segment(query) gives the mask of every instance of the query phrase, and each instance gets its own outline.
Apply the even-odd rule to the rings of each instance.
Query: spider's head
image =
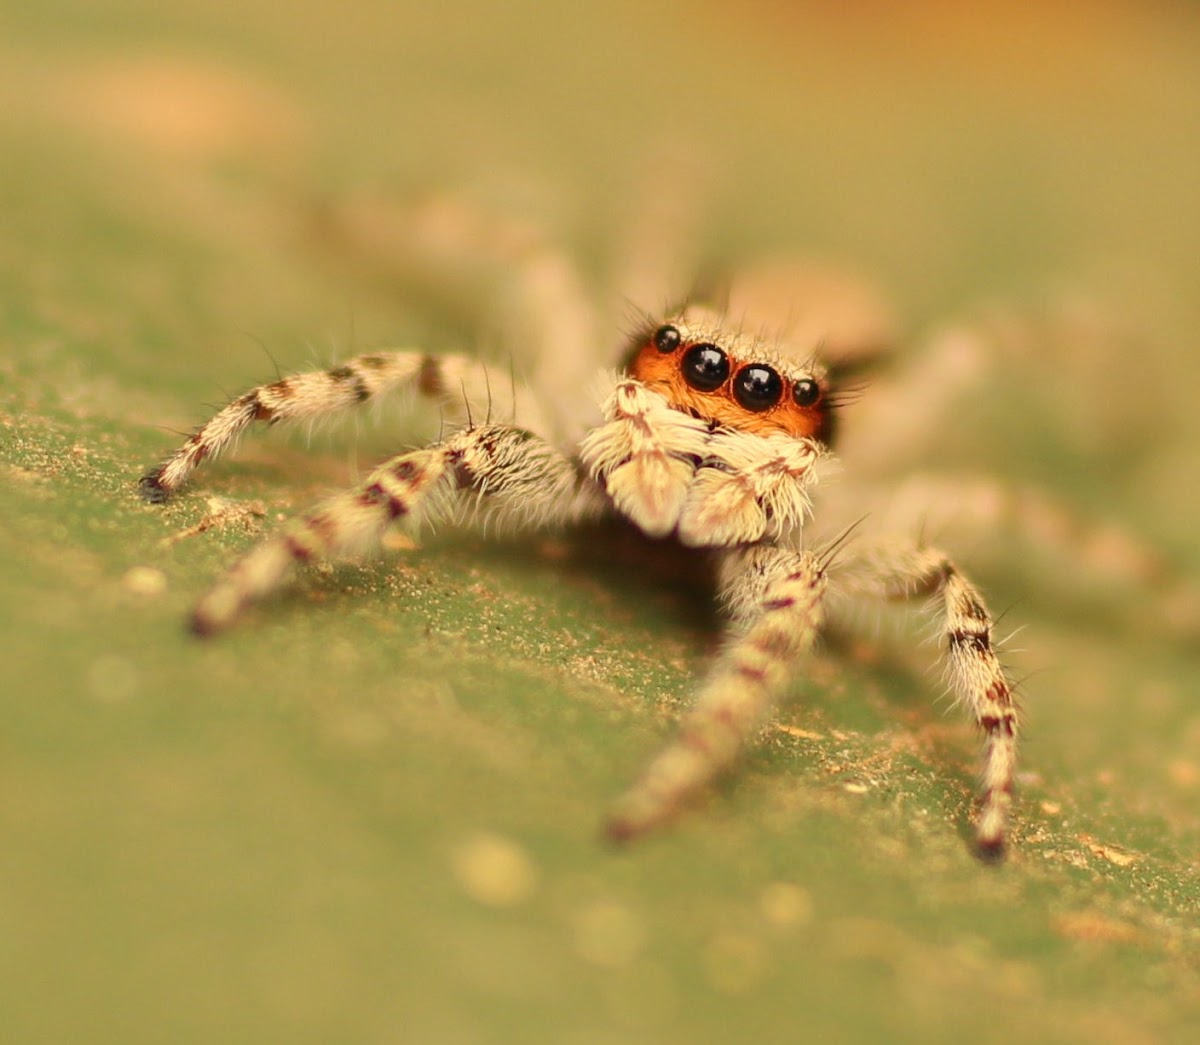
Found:
[[[774,346],[722,324],[716,312],[693,306],[642,332],[635,339],[628,367],[629,374],[663,396],[677,409],[719,426],[760,434],[778,431],[830,445],[835,418],[826,369],[811,358],[801,363],[788,357],[784,346]]]

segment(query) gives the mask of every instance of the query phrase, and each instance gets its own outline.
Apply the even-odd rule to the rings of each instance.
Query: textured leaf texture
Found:
[[[0,46],[0,1004],[6,1041],[231,1042],[1186,1041],[1200,1031],[1200,680],[1187,578],[1200,579],[1197,490],[1200,287],[1200,14],[1187,5],[870,5],[509,3],[300,5],[15,0],[6,6]],[[509,394],[513,300],[480,273],[408,272],[389,252],[387,207],[425,193],[459,196],[543,230],[599,289],[609,264],[630,275],[666,243],[644,235],[654,220],[679,229],[685,281],[786,249],[845,261],[869,273],[893,296],[906,354],[957,328],[979,329],[994,354],[928,450],[928,466],[1051,491],[1097,525],[1069,542],[1101,580],[992,531],[953,543],[999,613],[1026,714],[1009,858],[988,866],[969,850],[977,740],[943,699],[929,622],[881,619],[871,638],[825,644],[739,771],[674,826],[617,851],[600,839],[602,815],[671,730],[716,643],[703,570],[606,529],[505,544],[440,531],[367,562],[317,569],[209,642],[186,633],[187,614],[214,577],[258,536],[400,449],[437,435],[438,414],[386,406],[344,426],[252,435],[164,506],[139,500],[137,478],[220,405],[260,380],[393,345],[476,351],[493,358],[496,412]],[[348,246],[332,213],[372,193],[363,241]],[[643,320],[597,290],[615,347]],[[1069,523],[1035,512],[1027,525],[1053,535]],[[1149,566],[1127,533],[1158,550]]]

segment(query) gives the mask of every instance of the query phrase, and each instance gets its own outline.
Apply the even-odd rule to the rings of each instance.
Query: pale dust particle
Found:
[[[853,641],[848,651],[850,659],[857,663],[869,666],[875,666],[881,663],[883,658],[882,647],[878,644],[865,641]]]
[[[153,597],[163,594],[167,588],[167,579],[165,574],[159,569],[147,566],[135,566],[126,571],[121,580],[122,587],[127,591],[140,596]]]
[[[561,540],[547,539],[538,544],[537,549],[540,556],[548,561],[555,562],[560,562],[569,558],[570,550],[567,544]]]
[[[804,925],[811,921],[813,913],[813,901],[809,892],[796,884],[785,882],[772,882],[765,887],[760,896],[760,908],[764,917],[774,928],[790,928]]]
[[[135,664],[127,658],[112,654],[106,654],[99,657],[90,664],[86,673],[86,683],[89,694],[100,702],[113,704],[123,702],[135,696],[140,684],[139,672]]]
[[[386,551],[398,552],[411,551],[416,549],[420,546],[407,534],[397,529],[386,533],[381,540],[380,545]]]
[[[251,532],[256,532],[258,528],[258,520],[266,516],[266,508],[262,501],[241,502],[217,496],[211,496],[206,499],[207,514],[197,523],[167,537],[161,542],[164,546],[170,546],[180,541],[197,535],[215,527],[223,527],[238,523]]]
[[[1061,811],[1061,804],[1057,802],[1043,800],[1040,804],[1041,811],[1047,815],[1053,816],[1058,815]]]
[[[1168,776],[1173,785],[1182,789],[1193,790],[1200,786],[1200,767],[1195,763],[1181,759],[1177,759],[1170,762],[1167,767]]]
[[[844,783],[843,790],[848,793],[858,795],[867,793],[870,789],[867,785],[860,783]]]
[[[1138,928],[1130,923],[1118,921],[1093,912],[1075,912],[1058,916],[1053,923],[1055,931],[1062,936],[1073,939],[1112,943],[1132,942],[1138,939],[1140,932]]]
[[[1094,529],[1080,548],[1085,558],[1090,560],[1097,572],[1112,573],[1125,577],[1134,584],[1154,575],[1155,564],[1142,545],[1129,534],[1116,526],[1108,525]]]
[[[825,738],[822,734],[786,724],[776,724],[777,730],[795,738],[811,740],[821,740]]]
[[[1192,637],[1200,630],[1200,589],[1186,583],[1179,585],[1164,597],[1159,607],[1159,612],[1172,633]]]
[[[841,918],[834,923],[832,939],[836,950],[845,957],[857,959],[868,958],[875,959],[891,964],[898,962],[905,948],[905,939],[899,929],[883,921],[866,918]]]
[[[43,477],[36,470],[15,465],[5,465],[3,471],[6,476],[12,480],[29,483],[34,483],[42,481]]]
[[[350,747],[359,748],[372,748],[386,740],[390,732],[388,722],[378,715],[369,712],[361,711],[340,717],[333,723],[331,730],[335,737]]]
[[[641,921],[626,908],[616,903],[603,901],[584,908],[573,918],[574,946],[579,955],[591,964],[608,968],[618,968],[630,964],[637,956],[644,945],[646,933]]]
[[[525,849],[510,839],[491,833],[480,833],[464,840],[455,847],[450,858],[451,871],[458,884],[470,898],[485,906],[501,908],[516,906],[529,900],[537,889],[540,877],[537,867]]]
[[[1139,857],[1135,854],[1114,846],[1102,843],[1087,835],[1082,835],[1079,840],[1084,843],[1093,854],[1104,859],[1117,866],[1124,867],[1130,866],[1138,861]]]
[[[111,138],[135,143],[159,153],[197,159],[212,158],[252,151],[279,156],[292,155],[308,136],[305,116],[283,93],[229,65],[198,61],[178,53],[129,55],[115,61],[80,63],[71,73],[60,77],[51,96],[61,117]]]
[[[743,994],[750,990],[761,980],[766,968],[766,954],[761,942],[747,935],[733,932],[722,932],[713,937],[705,946],[702,955],[706,977],[713,989],[725,994]]]

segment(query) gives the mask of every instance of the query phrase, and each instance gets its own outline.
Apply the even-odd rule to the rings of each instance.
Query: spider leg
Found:
[[[314,560],[360,554],[378,546],[388,529],[397,524],[416,529],[423,525],[448,521],[508,531],[526,531],[578,521],[602,511],[604,503],[590,484],[582,481],[573,462],[532,433],[507,425],[487,425],[459,431],[439,444],[395,456],[375,469],[356,487],[332,497],[280,529],[237,562],[198,603],[192,617],[193,631],[206,636],[231,624],[248,605],[283,586],[295,565]]]
[[[648,316],[656,319],[680,305],[695,288],[690,283],[700,269],[698,218],[707,211],[713,188],[712,157],[683,137],[656,141],[642,153],[635,166],[636,183],[631,202],[619,219],[613,254],[606,266],[611,299],[608,329],[618,329],[624,319],[627,323],[631,305],[644,311],[639,320]]]
[[[679,808],[730,766],[786,691],[797,661],[810,649],[821,625],[826,580],[823,561],[816,555],[769,545],[755,545],[727,551],[722,558],[721,593],[734,618],[734,631],[682,723],[677,737],[658,755],[616,805],[606,826],[608,836],[617,842],[630,839],[670,819]]]
[[[976,825],[976,845],[982,857],[998,858],[1003,851],[1012,798],[1018,730],[1018,716],[1013,691],[993,647],[992,620],[982,596],[944,553],[934,548],[887,542],[856,550],[851,560],[843,587],[852,592],[857,591],[889,599],[908,599],[925,596],[936,596],[941,613],[945,656],[952,688],[958,700],[965,705],[985,739],[980,804]]]
[[[539,399],[552,414],[553,429],[546,429],[563,444],[577,441],[583,431],[582,393],[603,357],[597,320],[588,289],[571,259],[530,221],[497,214],[446,194],[432,194],[404,205],[362,195],[325,212],[321,230],[326,239],[365,268],[386,275],[390,291],[397,284],[417,293],[460,325],[466,312],[471,325],[495,334],[519,364],[518,371],[537,386]]]
[[[1089,516],[1047,490],[979,474],[922,473],[898,483],[857,482],[847,475],[823,505],[822,520],[834,525],[868,514],[880,533],[925,533],[948,546],[966,548],[988,568],[1010,566],[1013,547],[1019,548],[1022,562],[1036,563],[1039,572],[1053,574],[1067,598],[1093,604],[1110,592],[1114,612],[1129,613],[1129,627],[1149,627],[1154,634],[1192,641],[1200,632],[1200,591],[1194,581],[1173,569],[1168,555],[1126,526]],[[1148,616],[1142,608],[1148,599],[1158,611]]]
[[[885,361],[894,351],[898,338],[893,309],[871,281],[859,273],[812,258],[784,254],[740,269],[729,283],[723,307],[731,320],[762,332],[765,337],[817,353],[831,373],[835,387],[856,387],[858,376]]]
[[[979,386],[992,371],[994,350],[981,333],[964,326],[948,328],[932,337],[915,353],[896,358],[895,366],[879,366],[875,372],[867,371],[860,392],[848,409],[848,422],[838,431],[837,448],[838,454],[857,475],[896,475],[909,463],[925,457],[945,439],[947,417],[955,403]],[[874,362],[884,364],[882,355]]]
[[[451,417],[462,422],[473,409],[482,414],[490,402],[490,384],[486,368],[478,361],[462,355],[435,356],[417,351],[386,351],[361,355],[329,369],[296,374],[254,388],[232,400],[160,464],[148,471],[138,483],[142,496],[151,503],[164,503],[202,463],[221,455],[257,422],[269,425],[323,419],[381,399],[391,393],[410,389],[441,404]],[[528,396],[519,394],[513,409],[527,427],[536,428],[538,419]]]

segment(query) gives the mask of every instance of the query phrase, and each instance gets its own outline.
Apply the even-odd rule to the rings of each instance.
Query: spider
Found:
[[[522,380],[512,379],[512,421],[492,420],[496,396],[487,366],[474,357],[403,350],[364,353],[329,369],[286,376],[236,397],[139,482],[144,499],[161,504],[254,426],[319,419],[407,390],[438,403],[450,428],[436,443],[388,458],[356,484],[286,524],[238,560],[197,603],[190,621],[194,632],[205,637],[230,626],[252,604],[284,585],[297,565],[376,549],[391,528],[451,523],[514,534],[575,525],[607,515],[622,516],[649,538],[670,539],[715,559],[718,596],[728,618],[727,635],[673,741],[658,754],[613,807],[605,827],[611,839],[625,841],[665,822],[732,765],[780,701],[826,624],[830,589],[890,600],[931,599],[938,613],[950,686],[984,737],[981,783],[974,842],[983,858],[998,858],[1004,849],[1012,799],[1019,722],[1013,686],[999,660],[986,600],[947,553],[908,534],[873,533],[866,523],[847,539],[879,490],[832,473],[847,379],[880,353],[867,320],[845,337],[828,305],[846,285],[803,274],[789,299],[795,265],[776,265],[712,302],[697,298],[640,323],[608,361],[582,406],[583,372],[598,367],[592,309],[564,257],[523,226],[444,203],[409,214],[401,233],[409,273],[455,280],[482,267],[501,272],[519,307]],[[902,425],[894,442],[875,451],[876,465],[903,454]],[[757,318],[775,312],[786,297],[787,320]],[[932,376],[928,357],[918,363],[922,382]],[[901,397],[920,386],[893,381]]]

